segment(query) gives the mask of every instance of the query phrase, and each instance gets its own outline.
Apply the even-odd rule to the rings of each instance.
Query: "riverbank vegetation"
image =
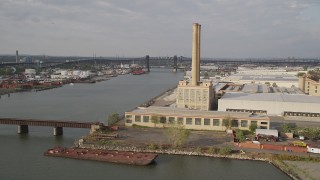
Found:
[[[185,129],[183,125],[178,123],[170,123],[164,130],[164,132],[169,141],[174,148],[182,146],[186,141],[188,138],[190,134],[190,131]]]
[[[113,125],[119,121],[120,119],[120,115],[117,113],[114,112],[112,113],[108,116],[107,121],[108,126]]]
[[[320,139],[320,128],[318,127],[297,127],[299,126],[293,127],[287,124],[284,124],[282,127],[282,132],[287,133],[292,133],[297,136],[303,136],[307,139],[313,140],[317,140]]]

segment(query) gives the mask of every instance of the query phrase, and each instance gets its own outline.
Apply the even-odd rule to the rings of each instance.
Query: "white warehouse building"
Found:
[[[259,113],[266,113],[269,115],[297,116],[316,117],[320,119],[320,97],[311,96],[302,94],[293,94],[271,93],[253,93],[255,94],[247,93],[226,93],[218,101],[218,111],[248,112]]]

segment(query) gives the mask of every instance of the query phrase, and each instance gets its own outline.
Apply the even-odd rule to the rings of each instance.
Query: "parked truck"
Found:
[[[294,141],[293,144],[295,146],[303,147],[307,147],[307,144],[305,142],[301,141]]]

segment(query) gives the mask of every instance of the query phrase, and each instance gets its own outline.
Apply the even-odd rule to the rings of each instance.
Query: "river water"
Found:
[[[149,179],[174,180],[195,179],[199,180],[212,179],[273,179],[289,179],[284,173],[268,163],[214,158],[162,155],[158,156],[154,165],[144,167],[68,159],[49,157],[43,156],[43,152],[49,148],[56,146],[72,146],[74,140],[88,133],[89,130],[64,128],[64,135],[60,137],[54,137],[52,128],[36,127],[29,127],[29,135],[17,135],[17,126],[0,125],[0,180],[54,180],[59,179],[63,180],[114,179],[127,179],[134,180]],[[0,100],[0,117],[29,118],[55,120],[98,121],[104,121],[108,115],[113,112],[121,113],[147,100],[176,85],[183,77],[183,73],[174,73],[168,70],[152,69],[151,73],[138,76],[128,75],[115,77],[110,80],[94,84],[77,84],[73,86],[67,85],[61,88],[38,92],[30,92],[11,94],[11,96],[2,96]]]

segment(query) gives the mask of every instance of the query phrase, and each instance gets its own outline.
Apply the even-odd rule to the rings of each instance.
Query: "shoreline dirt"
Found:
[[[199,147],[195,148],[176,149],[168,148],[154,149],[150,149],[150,147],[144,146],[139,147],[131,145],[111,145],[113,144],[102,145],[91,143],[84,143],[83,140],[75,141],[75,146],[80,148],[99,149],[111,150],[124,151],[136,152],[151,153],[163,154],[172,155],[177,155],[198,156],[216,158],[225,158],[239,160],[246,160],[261,161],[266,162],[271,164],[280,170],[284,173],[289,177],[296,180],[301,179],[306,179],[302,177],[306,177],[309,179],[316,179],[317,176],[313,177],[305,173],[304,174],[297,172],[297,168],[288,168],[288,162],[308,162],[306,161],[286,161],[274,158],[275,156],[274,154],[270,154],[253,152],[245,153],[243,152],[233,153],[229,155],[223,155],[216,152],[214,153],[210,153],[202,151]],[[318,166],[320,163],[316,162]]]

